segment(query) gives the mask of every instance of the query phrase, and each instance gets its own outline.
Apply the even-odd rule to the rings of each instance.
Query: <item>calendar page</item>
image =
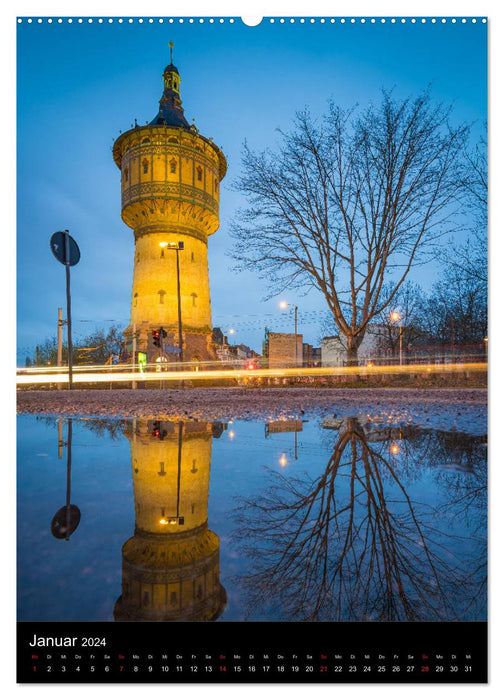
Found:
[[[487,19],[480,16],[295,16],[19,16],[17,20],[17,679],[20,684],[153,683],[466,684],[487,682]]]

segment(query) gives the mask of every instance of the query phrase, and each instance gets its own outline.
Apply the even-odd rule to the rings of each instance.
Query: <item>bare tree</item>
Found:
[[[424,326],[424,318],[427,296],[419,285],[408,280],[396,291],[395,296],[391,299],[388,306],[375,316],[374,321],[377,325],[374,330],[375,346],[378,354],[389,353],[393,355],[398,355],[401,333],[403,346],[406,352],[414,346],[424,340],[426,333]],[[385,282],[382,289],[382,295],[384,299],[390,299],[390,295],[395,285],[391,282]],[[336,330],[332,319],[328,313],[324,329],[329,334],[334,334]],[[401,327],[399,327],[397,320],[393,320],[392,312],[400,313]]]
[[[105,364],[109,358],[114,355],[118,357],[124,353],[124,341],[122,332],[118,326],[113,325],[108,329],[97,329],[93,332],[85,337],[76,345],[76,349],[78,361],[82,364]]]
[[[425,295],[420,285],[407,280],[397,291],[389,306],[377,315],[377,322],[382,326],[383,330],[380,340],[379,348],[389,350],[394,354],[398,353],[400,339],[402,335],[402,343],[406,352],[422,340],[425,334],[423,314],[425,306]],[[383,296],[388,299],[393,282],[387,282],[383,288]],[[398,322],[393,320],[392,314],[395,310],[399,313],[401,321],[401,328],[398,327]]]
[[[437,256],[444,267],[453,270],[452,274],[459,278],[464,278],[480,284],[486,288],[488,276],[488,248],[487,231],[488,209],[488,174],[486,125],[484,134],[473,148],[465,150],[465,158],[468,166],[462,194],[461,205],[464,217],[471,222],[469,234],[462,244],[452,239],[449,244],[439,248]]]
[[[124,343],[122,332],[118,326],[113,325],[106,329],[99,329],[80,339],[74,340],[72,357],[75,364],[104,364],[113,355],[119,356],[123,353]],[[33,364],[45,365],[49,364],[56,365],[57,359],[57,338],[53,337],[45,340],[43,344],[37,346],[36,357],[32,360]],[[63,362],[67,362],[67,347],[64,342],[62,346],[63,354]]]
[[[307,110],[297,114],[293,131],[282,133],[278,151],[253,152],[246,144],[243,155],[243,173],[236,188],[247,196],[249,206],[238,214],[232,230],[238,269],[253,267],[273,283],[272,294],[293,286],[316,289],[321,292],[337,327],[346,340],[348,364],[354,364],[367,324],[389,304],[414,264],[425,261],[433,243],[453,228],[454,203],[464,180],[462,154],[468,131],[467,126],[449,127],[450,109],[441,104],[432,104],[428,90],[417,98],[397,101],[386,91],[379,106],[371,105],[364,111],[344,110],[332,103],[321,123],[314,122]],[[383,287],[388,275],[395,278],[388,298],[384,298]]]
[[[461,264],[456,263],[446,268],[442,279],[433,286],[431,293],[425,301],[424,312],[424,326],[431,343],[456,346],[467,345],[483,345],[484,339],[487,335],[488,311],[487,304],[487,288],[486,281],[462,268]]]

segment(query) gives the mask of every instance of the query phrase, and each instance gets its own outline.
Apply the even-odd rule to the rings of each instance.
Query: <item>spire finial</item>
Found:
[[[170,41],[169,43],[170,51],[170,62],[172,65],[173,61],[173,49],[174,45],[173,42]]]

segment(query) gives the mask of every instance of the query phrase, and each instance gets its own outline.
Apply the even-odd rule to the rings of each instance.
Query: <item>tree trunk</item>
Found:
[[[347,336],[347,366],[358,366],[358,346],[356,342],[356,338],[352,336]]]

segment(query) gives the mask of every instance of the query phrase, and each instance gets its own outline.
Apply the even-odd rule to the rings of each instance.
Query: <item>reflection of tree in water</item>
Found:
[[[398,436],[390,428],[374,430],[363,426],[353,417],[339,424],[339,435],[324,472],[314,480],[307,475],[299,478],[287,477],[270,470],[271,484],[265,492],[255,497],[240,500],[238,509],[241,525],[236,535],[249,544],[246,549],[253,562],[251,572],[238,578],[248,597],[249,615],[273,605],[281,608],[277,613],[284,619],[309,620],[436,620],[481,619],[485,614],[485,564],[484,537],[478,537],[479,519],[484,523],[486,507],[484,449],[481,438],[444,434],[407,427]],[[430,468],[438,498],[448,496],[446,502],[432,505],[409,495],[413,490],[416,473]],[[464,475],[451,472],[455,448],[457,458],[466,465]],[[474,530],[471,534],[452,520],[462,513]],[[399,451],[393,454],[393,444],[399,445]]]
[[[98,437],[108,437],[113,441],[121,439],[123,435],[124,423],[123,419],[116,419],[95,417],[85,418],[76,416],[74,419],[74,425],[88,429]],[[66,421],[73,416],[55,418],[52,416],[36,416],[36,420],[51,426],[60,421]]]

